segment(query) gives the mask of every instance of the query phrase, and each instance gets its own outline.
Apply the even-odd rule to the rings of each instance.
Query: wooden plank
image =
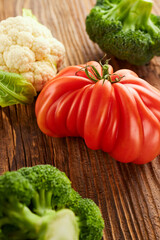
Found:
[[[105,221],[105,225],[104,240],[156,240],[160,239],[160,160],[158,156],[153,162],[143,166],[139,166],[131,164],[122,164],[115,161],[107,154],[100,151],[93,151],[88,149],[81,138],[51,138],[41,133],[37,125],[34,110],[34,104],[26,106],[13,106],[6,108],[0,110],[0,173],[10,170],[14,170],[24,166],[31,166],[36,164],[45,163],[53,164],[61,170],[65,171],[72,181],[75,189],[84,197],[92,198],[100,207]],[[75,64],[83,63],[93,59],[98,61],[103,55],[102,51],[95,44],[90,41],[85,31],[85,18],[94,4],[95,0],[33,0],[0,0],[0,20],[12,16],[21,15],[21,10],[23,7],[32,9],[34,13],[42,23],[49,27],[56,38],[64,43],[66,50],[66,57],[64,66]],[[146,66],[140,67],[136,67],[122,61],[112,58],[111,63],[115,70],[122,68],[128,68],[134,70],[141,77],[145,79],[160,90],[160,58],[156,57]],[[154,0],[154,12],[160,15],[160,1]]]

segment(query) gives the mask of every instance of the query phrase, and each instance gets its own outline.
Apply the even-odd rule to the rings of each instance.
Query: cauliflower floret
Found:
[[[1,34],[0,37],[0,53],[4,53],[6,49],[10,48],[8,47],[12,45],[12,39],[8,36],[4,34]]]
[[[33,43],[33,39],[34,39],[31,33],[23,31],[22,32],[18,32],[17,37],[17,44],[21,46],[25,46],[29,48],[31,48]]]
[[[41,90],[47,81],[51,80],[55,76],[57,72],[57,68],[59,68],[63,62],[65,53],[64,45],[54,38],[53,37],[49,29],[41,24],[33,18],[29,16],[18,16],[9,18],[0,22],[0,70],[2,70],[21,74],[30,82],[31,82],[37,91]]]
[[[51,50],[51,47],[48,40],[44,39],[44,37],[39,37],[35,38],[33,43],[32,50],[35,54],[36,60],[43,60],[46,56],[50,54]]]
[[[3,54],[4,60],[8,68],[13,72],[15,71],[13,70],[20,70],[20,67],[26,65],[30,64],[28,63],[33,63],[35,60],[35,56],[34,52],[29,49],[28,47],[24,47],[17,45],[11,45]]]
[[[51,80],[55,75],[56,69],[55,65],[51,66],[51,64],[49,62],[45,61],[37,61],[31,64],[30,65],[30,71],[25,73],[22,73],[23,77],[33,84],[33,85],[37,91],[40,91],[43,87],[47,81]]]

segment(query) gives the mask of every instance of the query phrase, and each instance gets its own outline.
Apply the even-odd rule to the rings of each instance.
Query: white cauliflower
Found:
[[[41,24],[34,18],[30,16],[18,16],[16,17],[11,17],[7,19],[0,22],[0,70],[15,73],[21,74],[25,79],[32,83],[36,90],[36,91],[40,91],[43,87],[45,83],[53,78],[56,74],[58,69],[63,62],[65,51],[63,44],[54,38],[48,28]]]

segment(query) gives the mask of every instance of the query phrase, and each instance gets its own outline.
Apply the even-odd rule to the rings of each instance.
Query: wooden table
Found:
[[[160,158],[158,157],[150,163],[142,166],[130,164],[122,164],[115,161],[107,154],[101,151],[95,151],[88,149],[81,138],[52,138],[45,135],[39,130],[36,121],[34,109],[34,104],[26,106],[18,105],[0,109],[0,173],[10,170],[15,170],[24,166],[30,166],[38,164],[52,164],[65,172],[71,180],[75,189],[84,197],[92,198],[99,206],[105,220],[105,225],[104,240],[128,240],[132,239],[137,240],[151,240],[160,239]],[[85,31],[85,17],[94,4],[95,0],[0,0],[0,19],[4,19],[10,16],[21,15],[21,8],[31,8],[40,21],[51,29],[53,35],[65,45],[66,53],[65,66],[75,64],[83,63],[89,60],[98,60],[102,58],[103,54],[101,50],[94,44],[89,39]],[[112,58],[111,63],[115,70],[122,68],[128,68],[134,70],[141,77],[145,79],[160,90],[160,58],[155,57],[148,66],[136,67],[122,61]],[[159,0],[154,0],[154,12],[160,15],[160,4]]]

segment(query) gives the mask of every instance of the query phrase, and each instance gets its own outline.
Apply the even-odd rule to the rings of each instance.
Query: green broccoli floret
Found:
[[[92,9],[90,13],[86,19],[86,30],[91,40],[97,43],[104,52],[109,53],[115,56],[120,59],[125,60],[133,64],[138,65],[142,65],[148,63],[155,55],[160,57],[160,16],[158,16],[151,14],[153,4],[151,0],[98,0],[96,6]]]
[[[91,200],[82,198],[77,192],[72,189],[70,181],[65,174],[54,167],[49,165],[38,165],[33,167],[23,168],[17,171],[11,172],[6,172],[4,175],[0,176],[0,239],[11,240],[63,240],[100,240],[102,237],[102,232],[104,227],[104,223],[98,206]]]

